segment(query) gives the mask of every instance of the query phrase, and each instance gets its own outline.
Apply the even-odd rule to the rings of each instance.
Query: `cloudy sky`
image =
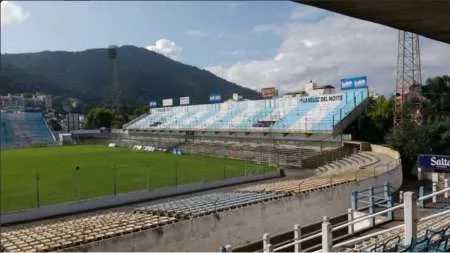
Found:
[[[303,89],[303,84],[311,80],[324,84],[338,85],[341,78],[364,75],[368,76],[369,85],[382,94],[392,93],[395,74],[397,47],[397,31],[387,27],[302,5],[290,2],[249,1],[243,2],[210,1],[194,2],[118,2],[91,1],[87,2],[74,2],[2,1],[1,6],[1,53],[36,52],[46,50],[56,50],[79,51],[91,48],[101,48],[112,44],[140,46],[160,53],[184,63],[204,68],[226,79],[247,87],[258,89],[267,86],[277,86],[282,92]],[[450,74],[450,45],[421,38],[421,52],[423,79],[433,75]]]

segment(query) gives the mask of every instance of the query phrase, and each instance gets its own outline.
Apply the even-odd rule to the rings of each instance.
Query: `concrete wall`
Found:
[[[4,213],[1,214],[0,224],[6,224],[29,221],[74,213],[121,205],[166,197],[217,188],[243,183],[279,177],[281,176],[281,171],[276,171],[258,175],[252,175],[222,180],[219,181],[203,182],[181,185],[174,187],[169,187],[150,190],[144,190],[125,193],[121,193],[116,195],[103,196],[98,198],[79,201],[46,206],[38,208],[32,208],[19,211]]]
[[[399,160],[400,158],[400,153],[397,151],[385,146],[371,144],[371,150],[374,152],[384,154],[396,160]]]
[[[262,238],[263,233],[279,234],[293,229],[293,225],[297,223],[304,226],[319,222],[323,216],[335,217],[347,212],[347,208],[351,206],[350,201],[351,191],[366,189],[372,185],[382,185],[387,181],[396,189],[402,185],[402,170],[400,165],[391,170],[372,178],[319,191],[312,192],[296,196],[292,196],[218,213],[218,214],[200,217],[171,224],[157,229],[147,230],[71,248],[70,251],[204,251],[217,252],[219,246],[225,244],[240,245],[257,240]]]
[[[328,162],[338,160],[355,153],[354,148],[358,145],[346,144],[344,146],[331,150],[323,151],[319,154],[310,157],[302,160],[302,167],[305,168],[311,169],[316,168]]]

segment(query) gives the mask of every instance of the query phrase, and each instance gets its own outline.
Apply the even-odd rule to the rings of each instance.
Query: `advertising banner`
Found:
[[[215,94],[210,94],[209,97],[209,102],[212,103],[218,103],[222,101],[221,95],[217,93],[213,93]]]
[[[173,104],[173,99],[171,98],[167,99],[163,99],[162,102],[163,106],[172,106]]]
[[[341,90],[351,89],[366,88],[368,87],[367,82],[367,78],[366,76],[362,76],[360,77],[356,77],[341,79]]]
[[[270,98],[278,96],[278,92],[276,88],[272,87],[268,87],[270,88],[263,88],[261,89],[261,93],[264,99],[265,98]]]
[[[299,103],[315,103],[328,102],[343,101],[343,96],[342,94],[339,94],[335,95],[329,95],[317,96],[299,97]]]
[[[418,166],[424,171],[443,171],[450,172],[450,156],[442,155],[422,154],[420,154],[418,160]]]
[[[190,102],[190,97],[181,97],[179,98],[180,104],[181,105],[188,105]]]
[[[155,101],[149,101],[149,107],[152,108],[157,107],[157,102]]]

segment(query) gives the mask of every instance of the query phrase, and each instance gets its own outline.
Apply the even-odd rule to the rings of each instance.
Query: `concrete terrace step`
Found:
[[[364,157],[359,155],[360,154],[356,154],[352,156],[354,160],[355,159],[359,161],[359,162],[365,164],[369,162],[370,162],[370,160]]]
[[[339,169],[342,168],[335,163],[329,163],[328,165],[334,168],[335,169]]]

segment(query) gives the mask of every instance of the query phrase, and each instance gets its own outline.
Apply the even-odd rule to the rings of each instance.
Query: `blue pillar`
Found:
[[[354,211],[358,211],[357,208],[357,193],[355,190],[353,193],[352,191],[351,200],[351,206]]]
[[[390,192],[390,186],[388,182],[385,182],[384,185],[384,197],[386,201],[388,200],[390,195],[391,195]]]
[[[424,196],[425,195],[424,192],[424,186],[420,186],[419,189],[419,198]],[[425,207],[424,202],[424,200],[420,200],[419,203],[420,207],[424,208]]]
[[[374,202],[374,188],[372,185],[369,191],[369,212],[370,214],[374,214],[375,213],[374,208],[375,207]],[[374,227],[375,225],[375,217],[372,217],[371,220],[371,226]]]
[[[392,208],[394,205],[393,197],[391,196],[390,195],[387,201],[387,204],[388,208]],[[388,220],[392,221],[394,218],[394,210],[393,212],[392,210],[387,213]]]

